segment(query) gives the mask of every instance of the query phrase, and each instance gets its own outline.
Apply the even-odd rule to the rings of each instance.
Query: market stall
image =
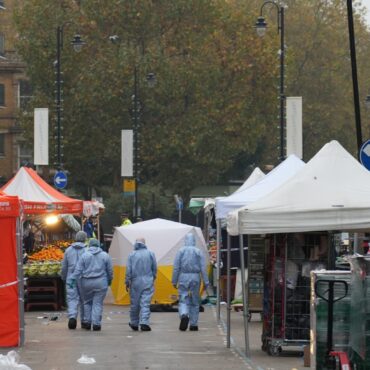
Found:
[[[203,250],[207,258],[208,264],[208,254],[205,242],[200,228],[176,222],[160,219],[154,219],[130,225],[118,227],[115,230],[110,250],[110,254],[113,261],[114,273],[114,277],[111,288],[114,298],[116,304],[128,305],[130,302],[129,294],[126,290],[124,285],[126,265],[129,253],[133,252],[133,247],[137,238],[144,238],[149,249],[155,253],[158,269],[157,278],[155,282],[155,292],[152,299],[152,304],[174,304],[177,300],[177,290],[173,288],[171,281],[173,268],[173,264],[176,253],[184,244],[184,239],[187,233],[192,232],[195,237],[197,247]]]
[[[231,245],[232,241],[236,239],[236,244],[235,253],[240,255],[241,266],[242,290],[246,289],[245,285],[244,250],[245,249],[243,236],[236,237],[239,233],[230,233],[229,228],[229,215],[239,208],[252,203],[262,198],[287,181],[303,168],[305,164],[296,155],[290,155],[286,160],[281,163],[264,177],[258,181],[253,185],[248,187],[241,191],[234,193],[230,196],[222,199],[216,199],[217,239],[217,244],[223,246],[226,251],[226,263],[222,264],[226,267],[227,276],[226,277],[227,284],[230,284],[231,264],[232,251]],[[262,241],[255,238],[250,243],[252,253],[251,257],[252,265],[247,267],[252,273],[249,280],[251,284],[247,283],[248,296],[254,303],[253,312],[262,312],[262,305],[263,283],[261,279],[261,272],[264,268],[261,265],[261,254],[254,250],[254,247],[259,245]],[[229,348],[230,346],[230,313],[231,295],[230,288],[228,288],[226,298],[228,306],[227,329],[228,327],[227,342]],[[226,224],[227,220],[227,234],[221,243],[221,231],[222,223]],[[218,294],[217,305],[217,313],[219,319],[220,315],[220,299]],[[244,312],[246,322],[247,320],[247,313]],[[217,252],[220,254],[220,247]]]
[[[7,196],[0,192],[0,248],[1,252],[0,267],[0,347],[12,347],[22,345],[24,341],[24,330],[23,307],[22,301],[23,297],[23,276],[20,262],[22,257],[20,238],[20,226],[21,208],[19,198],[12,196]]]
[[[83,206],[83,201],[68,197],[47,184],[32,168],[21,167],[14,177],[0,189],[7,195],[16,195],[22,200],[24,217],[23,221],[24,237],[23,241],[26,261],[24,268],[25,275],[28,276],[25,299],[26,309],[46,305],[54,309],[61,308],[63,300],[63,285],[59,276],[61,259],[63,259],[64,250],[69,244],[75,232],[80,229],[77,222],[71,215],[82,216]]]
[[[302,307],[308,303],[310,290],[301,280],[318,267],[331,269],[335,268],[334,250],[331,235],[333,230],[354,231],[370,229],[370,173],[336,141],[331,141],[322,148],[305,166],[299,173],[277,189],[239,212],[238,233],[252,235],[266,234],[270,244],[269,265],[265,278],[266,287],[265,296],[263,347],[274,355],[278,354],[282,345],[308,341],[308,326],[300,323],[294,327],[302,332],[296,332],[289,329],[289,309],[295,310],[297,302],[301,310],[296,314],[302,319],[308,320],[308,310],[302,311]],[[281,314],[275,314],[277,309]]]
[[[105,243],[104,232],[102,227],[100,218],[105,209],[104,204],[96,200],[92,200],[88,201],[83,201],[83,212],[82,229],[87,233],[88,237],[94,237],[100,241],[102,245],[102,247],[106,252],[109,248]]]

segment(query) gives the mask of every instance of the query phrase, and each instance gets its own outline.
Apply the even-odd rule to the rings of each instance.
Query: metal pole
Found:
[[[355,46],[355,35],[354,30],[353,17],[352,0],[347,0],[348,24],[349,33],[350,51],[352,71],[353,92],[354,98],[355,117],[356,125],[356,130],[358,155],[362,144],[362,140],[361,119],[360,110],[359,95],[357,73],[356,53]]]
[[[242,293],[243,303],[243,314],[244,326],[245,348],[245,353],[247,357],[250,357],[249,341],[248,326],[248,309],[246,291],[245,267],[244,258],[244,256],[243,235],[239,235],[240,260],[241,272]],[[249,247],[249,243],[248,246]]]
[[[25,328],[24,313],[24,285],[23,262],[23,253],[22,248],[23,232],[23,228],[21,225],[21,221],[19,217],[16,220],[16,242],[17,266],[18,288],[18,299],[19,327],[20,331],[19,336],[19,345],[23,347],[25,340],[25,333],[24,326]]]
[[[134,128],[133,126],[134,132],[134,148],[135,146],[134,155],[134,166],[135,186],[134,207],[134,217],[136,221],[138,214],[138,132],[139,128],[138,95],[138,85],[137,68],[135,65],[134,72]]]
[[[230,275],[231,269],[231,239],[229,233],[227,236],[227,348],[230,348],[231,344],[231,273]]]
[[[100,243],[100,217],[98,213],[97,218],[97,238],[99,241]]]
[[[216,244],[217,249],[216,264],[216,291],[217,303],[216,301],[217,322],[220,323],[220,275],[221,277],[220,271],[221,251],[220,252],[221,246],[221,220],[217,218],[216,223],[216,240],[217,246]]]
[[[358,234],[359,233],[355,232],[353,238],[353,252],[356,253],[363,254],[363,251],[360,252],[359,245],[359,241]]]
[[[61,68],[61,51],[63,43],[63,29],[60,25],[57,28],[57,49],[56,72],[56,100],[57,128],[56,132],[57,146],[57,170],[60,170],[62,168],[62,164],[61,157],[62,157],[61,150],[61,131],[62,109],[62,89]]]
[[[285,100],[284,83],[284,58],[285,54],[284,33],[284,8],[285,7],[281,6],[279,12],[280,10],[280,23],[279,27],[280,31],[280,159],[282,162],[285,158],[284,149],[285,140],[284,142],[284,118],[285,114],[284,107]]]

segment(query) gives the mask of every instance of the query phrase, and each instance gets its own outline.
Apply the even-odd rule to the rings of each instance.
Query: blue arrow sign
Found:
[[[179,197],[176,203],[176,210],[183,210],[183,202],[182,198]]]
[[[54,184],[56,188],[60,189],[64,189],[67,185],[67,176],[64,171],[59,171],[55,174],[54,179]]]
[[[366,141],[365,141],[362,146],[359,153],[359,158],[361,163],[364,167],[370,171],[370,139]]]

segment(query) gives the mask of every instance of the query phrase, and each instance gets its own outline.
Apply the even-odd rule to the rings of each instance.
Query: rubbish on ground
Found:
[[[82,354],[82,355],[77,361],[78,363],[85,364],[92,364],[96,363],[95,359],[91,357],[85,356],[87,355]]]
[[[15,351],[13,350],[9,352],[8,351],[7,355],[1,355],[0,353],[0,370],[32,370],[31,368],[26,365],[22,364],[19,364],[20,355]]]

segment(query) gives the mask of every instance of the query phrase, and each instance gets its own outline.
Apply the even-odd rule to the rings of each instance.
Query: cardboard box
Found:
[[[304,346],[304,367],[310,367],[310,347],[311,346],[308,345]]]

